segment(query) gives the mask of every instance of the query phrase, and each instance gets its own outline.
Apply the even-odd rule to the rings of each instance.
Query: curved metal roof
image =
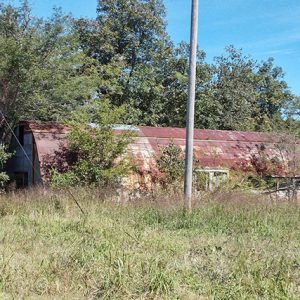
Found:
[[[253,155],[258,154],[263,150],[265,155],[271,158],[275,158],[283,160],[287,159],[288,154],[284,154],[280,147],[281,139],[278,135],[268,133],[256,132],[228,131],[200,129],[195,129],[194,142],[194,154],[199,164],[203,167],[209,167],[213,168],[217,167],[232,168],[245,163],[250,160]],[[134,156],[135,160],[142,164],[143,169],[149,170],[155,163],[155,156],[159,155],[160,151],[159,147],[169,144],[171,140],[183,150],[185,147],[185,128],[158,127],[140,126],[135,127],[124,125],[118,125],[115,130],[118,132],[125,130],[133,130],[138,133],[133,143],[129,145],[129,152]],[[65,146],[67,142],[66,135],[70,131],[70,127],[56,123],[47,123],[25,122],[26,130],[32,131],[35,141],[39,159],[42,167],[44,158],[48,155],[54,155],[59,152],[60,147]],[[297,141],[297,155],[300,155],[299,150],[300,146],[299,141]],[[45,173],[41,170],[42,175]]]

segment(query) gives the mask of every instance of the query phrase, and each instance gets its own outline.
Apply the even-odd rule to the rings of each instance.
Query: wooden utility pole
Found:
[[[189,76],[188,99],[187,109],[186,128],[186,140],[185,163],[184,193],[185,201],[185,205],[187,210],[191,210],[192,191],[193,169],[193,152],[194,130],[194,121],[195,99],[196,77],[196,70],[197,48],[198,24],[198,0],[192,0],[191,26],[190,43],[190,65]]]

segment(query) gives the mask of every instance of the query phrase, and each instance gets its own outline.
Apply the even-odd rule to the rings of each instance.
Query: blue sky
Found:
[[[258,61],[267,59],[269,57],[275,57],[275,63],[283,68],[286,74],[286,80],[294,93],[300,96],[300,4],[300,0],[199,0],[200,9],[199,26],[199,45],[207,54],[207,59],[210,63],[214,57],[223,53],[225,46],[232,44],[239,48],[243,48],[245,54],[249,54]],[[164,0],[167,10],[168,32],[174,42],[189,41],[190,12],[191,0]],[[94,17],[96,13],[97,0],[30,0],[34,13],[40,16],[49,16],[53,6],[62,7],[65,12],[70,12],[75,16],[81,16]]]

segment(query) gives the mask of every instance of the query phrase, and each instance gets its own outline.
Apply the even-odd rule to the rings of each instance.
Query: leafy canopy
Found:
[[[108,100],[114,107],[126,106],[124,122],[130,124],[185,127],[188,70],[189,45],[183,42],[177,46],[173,44],[166,31],[165,8],[162,0],[99,0],[96,19],[76,19],[63,13],[59,10],[55,10],[51,18],[44,20],[33,16],[26,0],[16,7],[0,1],[0,107],[12,124],[21,119],[50,120],[63,120],[79,107],[97,99],[101,102]],[[197,60],[197,72],[195,126],[199,128],[238,130],[270,130],[299,125],[299,99],[293,95],[284,79],[284,71],[274,65],[273,58],[259,63],[230,45],[224,54],[216,58],[212,64],[205,63],[205,53],[199,50]]]
[[[63,15],[60,10],[54,10],[52,17],[46,20],[33,16],[27,1],[23,1],[18,8],[0,1],[0,108],[12,124],[21,119],[50,120],[58,120],[66,116],[76,107],[92,98],[98,85],[98,77],[97,66],[94,61],[87,57],[81,48],[77,38],[72,28],[73,20],[70,16]]]

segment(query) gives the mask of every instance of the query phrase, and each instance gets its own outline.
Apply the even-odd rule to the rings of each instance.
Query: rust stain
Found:
[[[271,157],[279,158],[281,154],[278,149],[277,144],[281,142],[277,135],[268,133],[254,132],[228,131],[200,129],[195,129],[194,140],[194,149],[195,157],[201,167],[222,167],[231,168],[250,159],[252,154],[257,154],[262,146],[265,148],[265,153]],[[137,135],[134,139],[133,143],[129,145],[128,151],[145,174],[153,168],[155,163],[155,157],[160,154],[159,145],[168,145],[171,140],[182,149],[184,150],[185,146],[185,128],[169,128],[142,126],[139,126],[134,128]],[[22,122],[26,125],[26,130],[31,131],[34,137],[39,160],[41,167],[43,164],[43,158],[48,155],[52,155],[59,150],[61,146],[66,146],[66,136],[70,128],[62,124],[52,123]],[[45,172],[41,170],[42,177]],[[120,133],[120,128],[116,132]],[[296,144],[300,146],[300,142]]]

